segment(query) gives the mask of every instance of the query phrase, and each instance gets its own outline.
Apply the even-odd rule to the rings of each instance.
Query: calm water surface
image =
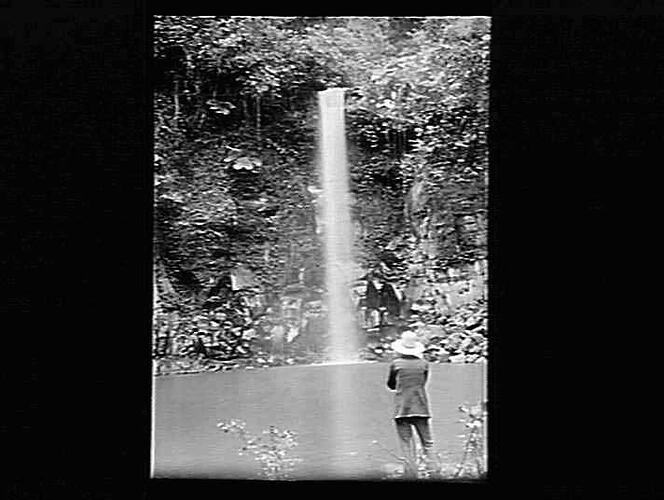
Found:
[[[258,477],[259,467],[251,456],[237,456],[241,443],[236,436],[221,431],[215,426],[219,421],[233,419],[245,421],[250,433],[257,434],[272,425],[298,433],[298,446],[293,449],[293,454],[303,459],[293,476],[297,479],[337,479],[378,478],[385,465],[396,460],[371,442],[375,440],[396,453],[398,447],[392,416],[392,394],[385,387],[388,365],[384,363],[363,363],[351,365],[297,366],[155,378],[154,398],[154,477],[251,479]],[[433,417],[432,424],[436,449],[449,461],[460,461],[463,451],[463,439],[457,436],[464,431],[457,405],[478,403],[483,397],[484,377],[481,365],[432,364],[428,390]]]

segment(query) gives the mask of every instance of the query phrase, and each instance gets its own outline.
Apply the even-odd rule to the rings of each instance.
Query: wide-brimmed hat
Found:
[[[422,357],[424,349],[424,345],[419,341],[417,335],[411,331],[406,331],[402,333],[401,338],[395,341],[391,345],[392,349],[398,353],[406,355],[411,355],[413,356]]]

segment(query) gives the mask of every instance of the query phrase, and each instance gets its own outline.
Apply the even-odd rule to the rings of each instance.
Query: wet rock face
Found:
[[[440,271],[432,271],[427,274],[423,271],[412,276],[407,287],[404,291],[405,295],[415,303],[411,308],[418,313],[421,308],[432,307],[424,304],[431,303],[444,315],[449,315],[458,307],[464,304],[480,298],[486,297],[488,281],[487,260],[481,260],[474,263],[454,268],[450,268]]]
[[[486,257],[487,233],[487,208],[478,201],[484,198],[486,186],[480,185],[464,189],[464,194],[457,193],[453,200],[436,193],[436,183],[427,182],[425,172],[422,177],[413,182],[405,198],[404,209],[412,233],[419,241],[419,250],[429,258],[452,258],[461,254],[471,255],[475,258]]]
[[[457,217],[455,224],[455,228],[461,245],[464,249],[474,249],[479,251],[483,251],[487,244],[487,220],[485,211],[479,211],[474,214],[468,214]]]

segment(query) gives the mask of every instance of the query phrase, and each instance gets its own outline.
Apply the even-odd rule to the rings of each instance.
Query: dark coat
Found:
[[[372,281],[370,279],[367,284],[365,298],[366,307],[369,309],[378,309],[381,304],[381,297],[379,291],[375,287]]]
[[[390,284],[384,284],[381,290],[381,306],[385,307],[390,314],[394,316],[398,316],[400,312],[400,303],[399,299],[396,294],[394,287]]]
[[[412,356],[403,356],[396,358],[390,365],[389,374],[387,385],[391,390],[396,390],[394,397],[395,410],[394,411],[394,418],[409,417],[430,417],[431,415],[429,410],[428,399],[425,387],[428,376],[428,363],[422,359]]]

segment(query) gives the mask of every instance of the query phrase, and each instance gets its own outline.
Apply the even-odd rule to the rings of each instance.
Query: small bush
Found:
[[[240,455],[247,451],[253,454],[255,460],[259,462],[263,476],[269,480],[281,480],[288,479],[294,467],[301,459],[289,456],[289,451],[297,445],[296,434],[288,430],[280,430],[272,425],[259,436],[252,435],[246,431],[246,423],[239,421],[219,422],[216,426],[227,433],[234,433],[240,437],[244,443],[240,450]]]
[[[463,405],[458,408],[464,415],[461,421],[467,430],[466,433],[459,436],[465,439],[464,453],[461,461],[457,466],[454,477],[461,477],[482,478],[486,473],[486,456],[484,444],[484,429],[486,418],[486,403],[481,403],[472,407]]]

